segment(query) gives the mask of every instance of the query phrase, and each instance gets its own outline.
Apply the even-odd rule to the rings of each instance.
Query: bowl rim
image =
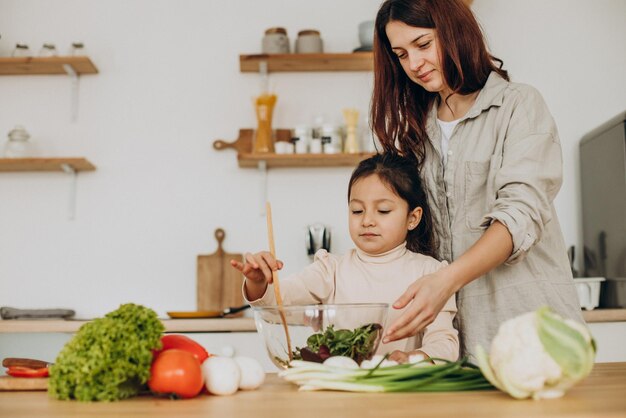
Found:
[[[285,305],[281,306],[275,305],[251,306],[253,311],[265,311],[282,309],[286,311],[294,311],[310,309],[325,310],[341,308],[389,308],[390,304],[388,303],[336,303],[332,304],[318,304],[296,305]]]

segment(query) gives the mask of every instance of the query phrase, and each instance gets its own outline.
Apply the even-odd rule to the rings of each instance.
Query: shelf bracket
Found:
[[[260,160],[258,163],[258,168],[261,174],[260,194],[260,198],[261,216],[265,217],[266,213],[267,191],[267,162],[264,160]]]
[[[264,93],[269,92],[269,78],[268,61],[262,59],[259,63],[259,72],[261,76],[261,92]]]
[[[76,212],[76,204],[77,182],[77,171],[70,165],[65,163],[60,165],[63,171],[71,176],[70,188],[68,198],[68,204],[67,208],[68,212],[68,220],[74,220]]]
[[[63,64],[63,68],[70,78],[71,88],[70,92],[71,98],[71,121],[76,122],[78,118],[78,111],[79,89],[79,78],[77,73],[73,67],[69,64]]]

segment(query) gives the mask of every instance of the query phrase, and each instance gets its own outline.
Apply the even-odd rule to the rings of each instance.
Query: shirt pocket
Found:
[[[467,161],[465,164],[464,198],[466,225],[471,231],[477,231],[485,229],[480,225],[484,215],[487,213],[486,203],[487,185],[490,165],[489,161],[482,162],[472,161]]]

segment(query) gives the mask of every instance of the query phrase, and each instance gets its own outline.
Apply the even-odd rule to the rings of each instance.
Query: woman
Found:
[[[457,292],[458,313],[455,324],[460,332],[463,354],[472,356],[478,343],[487,349],[502,321],[547,304],[563,316],[583,321],[560,227],[552,203],[562,181],[561,150],[556,126],[540,94],[530,86],[511,83],[501,61],[488,52],[479,26],[470,10],[459,0],[386,0],[377,14],[374,46],[375,76],[371,115],[374,130],[384,149],[416,155],[435,221],[435,230],[440,242],[438,256],[451,264],[414,282],[393,306],[399,309],[411,304],[387,330],[386,342],[417,334],[432,321],[451,295]]]

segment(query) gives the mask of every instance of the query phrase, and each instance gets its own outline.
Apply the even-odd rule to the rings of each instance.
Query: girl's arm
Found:
[[[412,284],[402,296],[392,306],[397,309],[402,309],[412,301],[411,305],[404,312],[388,329],[383,341],[385,343],[409,337],[415,335],[433,321],[451,296],[462,287],[505,262],[513,252],[513,243],[512,238],[508,230],[502,223],[495,221],[487,229],[478,241],[456,260],[449,265],[431,274],[424,276]]]

